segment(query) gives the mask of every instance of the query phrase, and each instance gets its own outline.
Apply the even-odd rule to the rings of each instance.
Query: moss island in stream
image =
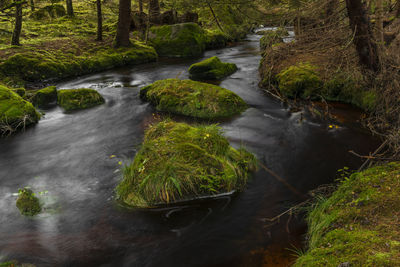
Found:
[[[298,258],[294,266],[316,266],[337,267],[344,263],[349,263],[345,266],[376,266],[383,267],[400,266],[400,179],[400,163],[390,163],[386,165],[371,168],[361,173],[356,173],[345,179],[330,198],[321,198],[314,206],[308,216],[309,232],[309,250]]]
[[[150,102],[160,111],[169,112],[175,114],[188,116],[197,118],[208,119],[226,118],[239,114],[247,108],[247,104],[238,96],[234,93],[221,87],[215,85],[188,80],[170,79],[158,81],[141,89],[140,94],[141,98]]]
[[[19,196],[16,202],[16,205],[22,215],[33,216],[41,212],[41,206],[39,200],[35,195],[32,190],[28,188],[24,188],[19,190]]]
[[[5,134],[14,132],[15,130],[24,128],[24,127],[38,122],[41,116],[40,115],[33,106],[33,105],[25,100],[19,95],[13,91],[4,86],[0,86],[0,134]]]
[[[118,198],[128,205],[138,207],[149,207],[159,204],[167,204],[182,200],[186,200],[202,196],[208,196],[228,192],[242,190],[246,185],[249,171],[255,168],[255,157],[244,149],[235,149],[230,146],[226,138],[222,136],[220,128],[215,125],[194,127],[184,123],[178,123],[171,121],[163,121],[150,127],[145,133],[144,142],[131,165],[126,166],[124,170],[124,180],[116,187]]]
[[[190,66],[189,70],[190,78],[194,80],[219,80],[228,76],[232,74],[237,71],[237,66],[232,63],[224,63],[217,57],[215,56],[194,64]]]
[[[58,90],[58,96],[57,101],[59,105],[67,111],[82,109],[93,107],[104,103],[105,101],[104,99],[96,90],[83,88],[84,89],[78,89]]]

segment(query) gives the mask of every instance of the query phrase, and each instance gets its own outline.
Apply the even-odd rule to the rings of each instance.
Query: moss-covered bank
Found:
[[[146,129],[144,142],[131,165],[125,167],[123,180],[116,189],[118,197],[127,205],[138,207],[149,207],[159,204],[166,204],[198,197],[234,191],[240,191],[245,187],[248,177],[248,172],[255,167],[255,157],[244,149],[236,150],[230,146],[226,138],[222,136],[220,128],[215,125],[205,126],[189,126],[188,124],[169,121],[163,121]]]
[[[215,56],[194,64],[190,66],[189,71],[190,78],[194,80],[219,80],[228,76],[236,72],[238,68],[235,64],[231,63],[224,63],[217,57]]]
[[[41,206],[39,200],[35,195],[32,190],[28,188],[24,188],[19,190],[19,195],[17,201],[16,200],[16,205],[22,215],[33,216],[41,212]]]
[[[371,168],[363,172],[354,174],[342,181],[335,193],[330,198],[323,198],[314,205],[308,216],[309,232],[309,250],[298,259],[294,266],[329,266],[336,267],[343,263],[347,263],[347,266],[374,266],[385,267],[400,266],[400,176],[400,163],[390,163],[385,165]]]
[[[150,44],[155,48],[159,56],[168,57],[185,57],[183,58],[197,57],[201,56],[205,50],[206,46],[206,38],[205,31],[198,25],[194,23],[184,23],[180,24],[156,26],[150,28],[149,37]]]
[[[76,89],[60,90],[58,91],[57,102],[61,107],[68,111],[83,109],[92,107],[103,104],[105,101],[103,97],[94,89],[89,89],[84,88],[80,89]]]
[[[141,98],[150,102],[160,111],[167,112],[174,114],[206,119],[214,119],[230,117],[234,115],[239,114],[247,108],[246,103],[238,96],[234,93],[224,88],[215,85],[188,80],[170,79],[158,81],[141,89],[140,94]]]
[[[57,51],[35,50],[35,52],[29,51],[14,54],[6,59],[2,63],[0,60],[0,79],[6,83],[23,85],[27,82],[37,82],[49,80],[53,80],[101,71],[121,66],[132,65],[150,62],[157,60],[157,54],[153,48],[137,42],[132,44],[133,47],[116,49],[108,47],[99,47],[92,51],[86,51],[77,57],[75,51]]]
[[[40,115],[33,106],[33,105],[25,100],[19,95],[13,91],[3,86],[0,86],[0,135],[4,134],[8,134],[13,132],[18,129],[22,129],[25,127],[38,122],[41,116]]]
[[[57,101],[57,91],[56,86],[51,86],[35,91],[29,101],[35,106],[40,108],[45,107],[52,103]]]

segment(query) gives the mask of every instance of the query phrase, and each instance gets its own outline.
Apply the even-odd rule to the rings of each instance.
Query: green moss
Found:
[[[54,5],[49,5],[44,7],[37,10],[31,14],[31,17],[37,20],[48,19],[61,17],[66,15],[66,11],[63,5],[57,4],[52,4]]]
[[[23,88],[12,88],[11,90],[19,95],[19,96],[24,97],[26,93],[26,90]]]
[[[283,38],[281,34],[276,31],[267,31],[267,32],[263,34],[263,36],[260,40],[260,47],[263,51],[264,50],[267,48],[280,43],[283,43]]]
[[[96,106],[104,103],[105,101],[103,97],[95,90],[91,89],[87,89],[80,89],[60,90],[58,92],[57,103],[63,108],[67,111],[73,110],[84,109]]]
[[[19,190],[19,196],[16,202],[16,205],[18,209],[19,209],[21,214],[29,216],[33,216],[41,212],[41,206],[39,202],[39,200],[32,191],[31,189],[25,188]]]
[[[219,30],[206,30],[206,49],[214,49],[223,48],[227,45],[229,41],[231,41],[230,37],[226,34],[223,33]]]
[[[227,139],[222,136],[220,128],[215,125],[194,127],[187,124],[168,121],[164,121],[150,127],[146,132],[144,142],[131,165],[124,168],[124,180],[116,188],[118,197],[125,203],[131,206],[142,207],[149,207],[159,204],[166,204],[202,196],[208,196],[235,190],[240,191],[245,187],[248,177],[248,172],[255,167],[255,159],[253,155],[243,149],[237,150],[229,146]]]
[[[335,193],[330,198],[323,198],[314,205],[308,216],[309,232],[309,250],[299,258],[294,266],[329,266],[336,267],[347,261],[352,266],[400,266],[400,224],[396,218],[399,216],[400,204],[399,194],[400,190],[399,180],[400,176],[400,163],[391,163],[381,166],[371,168],[361,173],[356,173],[342,181]]]
[[[157,54],[153,48],[135,42],[132,47],[115,49],[113,48],[101,48],[94,51],[88,51],[80,56],[75,56],[61,51],[57,53],[40,50],[36,52],[25,52],[16,54],[6,59],[0,66],[0,73],[8,77],[12,77],[17,80],[36,82],[52,79],[58,79],[85,74],[122,66],[140,64],[157,60]]]
[[[279,85],[279,89],[284,96],[291,98],[313,98],[317,97],[321,90],[323,84],[317,72],[315,67],[308,63],[299,63],[298,65],[292,66],[280,72],[277,76],[278,83]]]
[[[40,107],[44,107],[48,105],[53,102],[57,101],[57,90],[55,86],[52,86],[41,89],[35,92],[35,93],[31,99],[31,103],[35,106]]]
[[[11,133],[18,129],[24,128],[24,127],[38,122],[40,115],[33,106],[32,104],[26,101],[21,97],[17,94],[11,90],[3,86],[0,86],[0,133],[2,134]]]
[[[232,74],[237,71],[237,66],[232,63],[222,63],[218,57],[215,56],[194,64],[190,66],[189,70],[190,78],[194,80],[219,80],[228,76]]]
[[[150,29],[149,40],[156,50],[159,56],[170,57],[183,57],[187,58],[192,57],[198,57],[202,55],[206,47],[206,38],[204,30],[194,23],[182,23],[182,24],[155,26]]]
[[[141,89],[140,95],[142,99],[149,101],[156,106],[157,110],[185,116],[207,119],[214,119],[228,117],[239,114],[247,108],[246,103],[238,96],[234,93],[228,90],[215,85],[197,82],[189,80],[169,79],[158,81]]]

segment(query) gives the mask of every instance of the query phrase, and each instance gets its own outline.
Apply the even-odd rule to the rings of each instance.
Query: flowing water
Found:
[[[58,107],[50,108],[39,124],[11,137],[0,139],[0,260],[13,259],[42,266],[288,266],[295,254],[286,248],[300,247],[300,241],[306,229],[300,218],[285,215],[278,224],[271,225],[265,218],[271,218],[304,200],[304,196],[310,190],[334,180],[337,169],[347,166],[357,168],[362,162],[347,152],[352,149],[363,155],[377,147],[377,141],[352,124],[343,123],[340,127],[331,129],[326,122],[304,118],[301,113],[290,113],[282,104],[267,96],[258,88],[259,36],[249,35],[247,40],[232,47],[207,52],[204,57],[217,55],[224,61],[236,63],[240,70],[220,84],[240,95],[251,107],[241,115],[221,124],[226,136],[234,147],[243,146],[255,154],[258,160],[278,175],[272,175],[261,168],[253,176],[244,192],[231,196],[222,196],[216,199],[192,202],[173,207],[148,210],[127,209],[116,204],[113,190],[121,179],[120,165],[129,163],[140,146],[146,125],[153,120],[154,108],[139,99],[139,87],[161,79],[178,77],[188,78],[187,68],[197,60],[171,60],[128,68],[117,69],[78,78],[59,84],[57,88],[77,88],[88,87],[96,89],[106,98],[106,104],[95,108],[66,114]],[[44,212],[33,218],[21,216],[15,206],[16,192],[23,186],[30,186],[44,203]]]

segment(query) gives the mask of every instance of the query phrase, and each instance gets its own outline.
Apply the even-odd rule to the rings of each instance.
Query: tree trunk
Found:
[[[370,23],[369,18],[366,12],[364,4],[359,0],[346,0],[347,9],[350,22],[350,26],[354,34],[354,42],[359,58],[360,63],[366,68],[375,72],[379,71],[380,67],[380,63],[377,46],[373,40],[373,36]]]
[[[221,31],[221,32],[225,32],[224,31],[221,25],[220,24],[218,19],[209,1],[206,1],[209,8],[216,22],[218,27]]]
[[[66,0],[67,14],[69,17],[73,17],[74,16],[73,5],[72,0]]]
[[[96,0],[97,12],[97,36],[96,40],[98,41],[102,41],[102,21],[103,23],[102,16],[102,7],[101,0]]]
[[[15,6],[15,24],[12,36],[11,45],[20,45],[20,36],[22,28],[22,4],[20,1],[18,4],[16,0],[15,2],[17,3]]]
[[[143,0],[139,0],[139,13],[142,14],[143,12]]]
[[[30,0],[30,5],[32,13],[33,12],[35,11],[35,7],[34,0]]]
[[[376,3],[376,13],[377,17],[376,22],[376,38],[380,45],[384,45],[384,38],[383,19],[383,0],[377,0]]]
[[[149,18],[151,23],[156,24],[160,24],[160,11],[159,0],[149,0]]]
[[[398,0],[396,3],[396,17],[400,17],[400,0]]]
[[[130,32],[131,16],[131,0],[119,0],[119,15],[118,19],[117,32],[115,42],[115,47],[127,47],[131,45],[129,37]]]

